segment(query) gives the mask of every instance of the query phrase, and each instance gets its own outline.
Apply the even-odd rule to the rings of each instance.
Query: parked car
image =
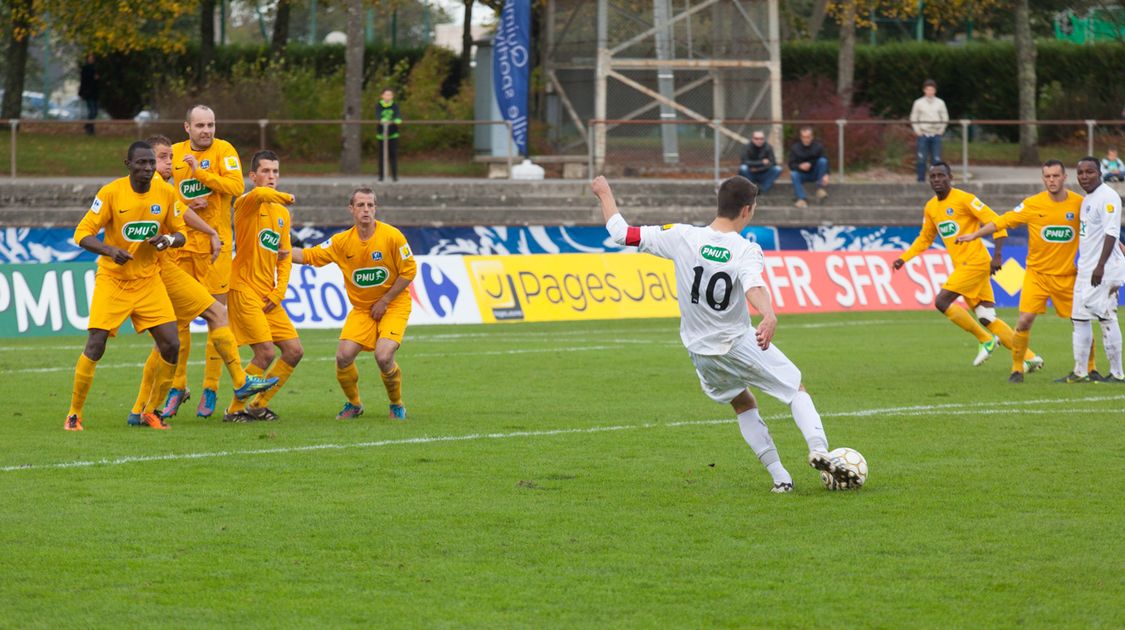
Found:
[[[44,111],[46,103],[46,98],[44,94],[40,92],[26,91],[22,92],[22,101],[20,118],[27,119],[40,119],[44,117]],[[4,94],[4,90],[0,88],[0,101],[2,101]]]

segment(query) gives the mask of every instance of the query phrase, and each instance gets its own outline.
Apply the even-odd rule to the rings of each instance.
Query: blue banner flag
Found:
[[[527,156],[528,118],[528,94],[530,63],[530,0],[507,0],[504,5],[493,42],[492,70],[495,93],[500,111],[504,119],[511,122],[513,141],[520,155]]]

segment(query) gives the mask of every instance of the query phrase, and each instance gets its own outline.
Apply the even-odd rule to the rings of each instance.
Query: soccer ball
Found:
[[[828,454],[837,467],[842,466],[854,474],[858,481],[839,483],[832,475],[825,471],[820,472],[822,481],[829,490],[839,490],[858,489],[864,485],[868,476],[868,466],[864,456],[854,449],[841,447],[834,450]]]

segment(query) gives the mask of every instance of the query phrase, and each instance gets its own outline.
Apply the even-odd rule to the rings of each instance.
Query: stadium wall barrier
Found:
[[[671,262],[645,254],[622,253],[494,256],[417,256],[418,273],[410,289],[413,303],[410,325],[677,317],[676,285]],[[943,250],[927,250],[895,274],[891,266],[899,251],[765,252],[765,277],[778,313],[794,313],[930,309],[938,289],[952,270],[951,260]],[[86,328],[94,283],[94,263],[0,264],[0,337],[35,335],[80,334]],[[319,268],[299,265],[293,271],[283,306],[298,329],[339,329],[349,309],[342,275],[335,266]],[[1024,273],[1025,248],[1005,248],[1004,266],[992,279],[997,306],[1016,307]],[[205,330],[198,320],[192,329]]]

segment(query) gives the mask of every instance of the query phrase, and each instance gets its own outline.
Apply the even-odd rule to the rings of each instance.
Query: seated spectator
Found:
[[[828,196],[826,188],[829,183],[829,165],[824,146],[821,142],[815,140],[812,127],[805,126],[799,130],[799,140],[790,147],[788,164],[791,173],[796,199],[795,206],[801,208],[807,207],[807,199],[803,184],[807,182],[815,182],[817,187],[816,197],[819,202]]]
[[[739,169],[739,174],[756,184],[759,189],[759,194],[764,194],[768,192],[783,170],[777,164],[777,160],[773,148],[766,140],[764,133],[758,130],[752,133],[751,142],[746,145],[742,151]]]
[[[1119,159],[1117,150],[1112,148],[1107,150],[1107,157],[1101,160],[1101,168],[1103,175],[1103,181],[1108,182],[1120,182],[1125,181],[1125,164]]]

